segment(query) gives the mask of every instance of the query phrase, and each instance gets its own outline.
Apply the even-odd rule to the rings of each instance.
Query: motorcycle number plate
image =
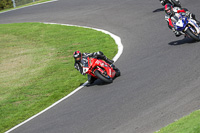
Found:
[[[184,24],[183,23],[181,18],[176,24],[177,26],[182,27],[183,27]]]
[[[90,68],[87,68],[83,67],[83,73],[87,73],[89,69]]]

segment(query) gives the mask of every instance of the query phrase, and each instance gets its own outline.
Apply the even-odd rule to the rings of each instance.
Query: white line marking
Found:
[[[56,24],[61,25],[72,26],[81,27],[88,28],[103,32],[103,33],[108,34],[115,40],[115,42],[118,46],[118,52],[113,59],[116,62],[121,55],[123,51],[123,45],[122,45],[120,37],[117,36],[113,34],[112,33],[105,30],[94,28],[83,26],[74,25],[66,24],[53,23],[43,22],[46,24]],[[24,124],[38,116],[46,111],[50,109],[64,100],[71,96],[78,91],[84,87],[88,82],[87,80],[83,85],[79,87],[69,94],[63,98],[53,104],[47,108],[35,115],[31,117],[23,122],[19,124],[7,131],[4,133],[8,133],[19,127]]]
[[[59,0],[51,0],[53,1],[48,1],[44,2],[31,5],[22,7],[21,8],[17,8],[17,7],[14,9],[2,12],[0,12],[0,14],[1,14],[12,11],[25,8],[28,7],[29,7],[42,4],[53,2],[57,1]]]
[[[8,133],[19,127],[24,124],[38,116],[48,110],[56,105],[62,101],[66,99],[81,89],[89,82],[85,82],[82,86],[79,87],[75,90],[65,97],[56,102],[47,108],[35,115],[31,117],[23,122],[19,124],[7,131],[4,133]]]
[[[99,31],[100,31],[111,36],[115,41],[115,42],[118,46],[118,52],[113,59],[114,61],[115,62],[116,62],[123,52],[123,46],[121,42],[121,38],[117,36],[112,33],[102,29],[92,28],[93,27],[81,26],[77,25],[65,24],[55,23],[43,22],[46,24],[55,24],[62,25],[71,26],[82,27],[92,29]]]

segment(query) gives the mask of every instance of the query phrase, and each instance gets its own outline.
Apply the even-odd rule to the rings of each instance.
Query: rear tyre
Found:
[[[195,40],[198,41],[200,41],[200,36],[199,35],[195,35],[189,28],[185,31],[185,33]]]
[[[108,77],[106,77],[103,75],[97,70],[96,69],[95,74],[96,76],[103,81],[107,83],[112,83],[113,82],[112,78]]]

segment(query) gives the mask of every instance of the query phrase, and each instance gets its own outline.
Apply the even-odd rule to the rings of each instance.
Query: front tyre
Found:
[[[106,77],[103,75],[97,70],[94,72],[97,77],[103,81],[107,83],[112,83],[113,82],[112,78],[108,77]]]
[[[199,35],[195,35],[189,28],[185,31],[185,33],[195,40],[198,41],[200,41],[200,36]]]

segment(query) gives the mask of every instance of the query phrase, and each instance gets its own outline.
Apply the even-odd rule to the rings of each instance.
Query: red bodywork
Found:
[[[107,63],[103,60],[98,59],[94,58],[89,58],[88,56],[87,60],[88,58],[88,63],[87,61],[88,64],[83,66],[83,70],[86,74],[90,74],[92,76],[96,78],[98,78],[98,77],[94,75],[94,73],[97,69],[102,75],[107,76],[108,76],[113,79],[114,78],[116,73],[114,69],[110,66],[111,65]]]

